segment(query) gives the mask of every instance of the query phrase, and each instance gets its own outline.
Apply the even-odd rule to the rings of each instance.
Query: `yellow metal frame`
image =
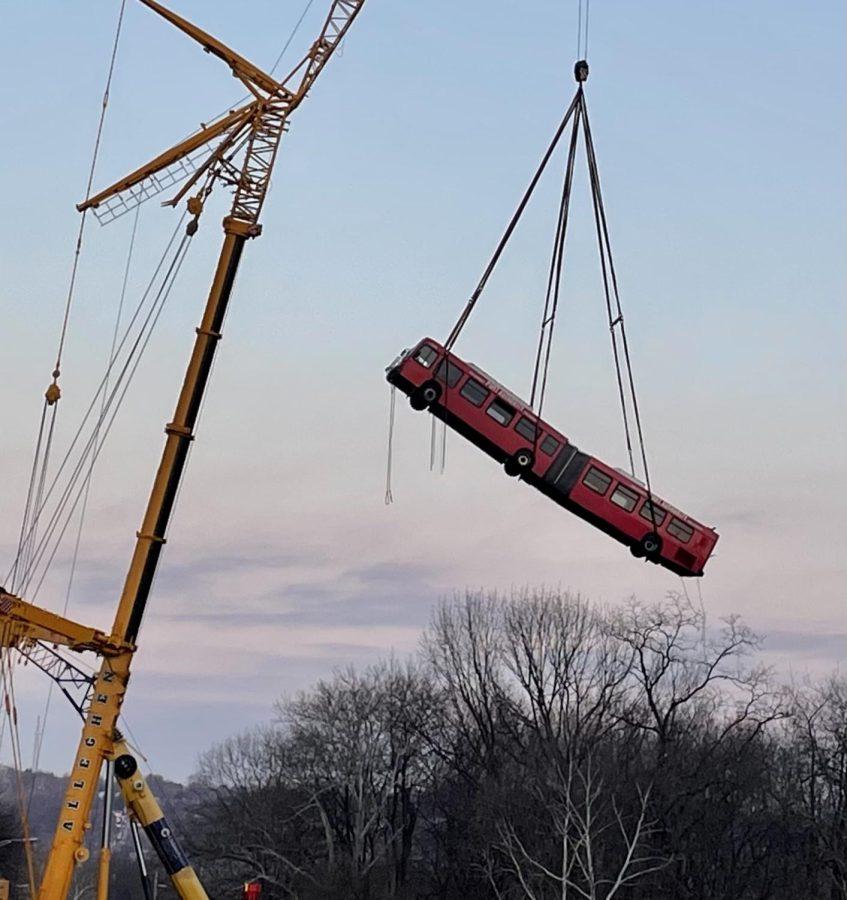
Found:
[[[166,440],[110,633],[84,626],[0,591],[0,644],[23,651],[38,641],[99,654],[101,659],[38,896],[39,900],[66,900],[76,865],[90,858],[85,838],[104,760],[112,763],[127,807],[145,829],[170,876],[178,896],[192,900],[207,900],[207,894],[179,848],[148,785],[134,766],[134,759],[116,726],[129,681],[136,640],[173,507],[242,252],[246,240],[262,233],[258,218],[265,199],[279,142],[291,112],[298,107],[364,4],[364,0],[333,0],[321,33],[301,62],[280,83],[225,45],[154,0],[140,1],[228,64],[256,98],[163,153],[129,175],[77,206],[80,211],[94,207],[128,190],[219,137],[223,139],[200,170],[219,162],[223,150],[244,138],[246,147],[231,212],[224,220],[224,242],[172,420],[165,426]],[[97,900],[108,898],[110,849],[101,847]],[[202,209],[202,196],[189,198],[193,230]]]

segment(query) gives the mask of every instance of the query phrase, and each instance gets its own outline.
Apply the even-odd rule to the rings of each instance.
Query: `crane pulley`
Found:
[[[260,217],[281,138],[291,113],[299,106],[364,5],[364,0],[333,0],[319,36],[290,74],[280,82],[201,29],[154,0],[140,1],[229,65],[254,98],[158,156],[129,175],[77,205],[82,214],[89,210],[104,224],[186,177],[188,181],[168,203],[175,205],[199,184],[198,190],[189,198],[189,235],[195,233],[207,194],[218,179],[234,187],[234,200],[223,222],[223,245],[172,420],[165,426],[166,440],[113,623],[108,634],[37,607],[16,594],[0,589],[0,647],[15,651],[51,675],[85,720],[38,896],[42,900],[65,900],[76,865],[90,858],[85,836],[103,765],[113,769],[128,809],[147,833],[179,896],[196,900],[208,897],[159,807],[117,725],[130,674],[136,642],[182,476],[234,282],[246,241],[261,234]],[[58,652],[57,647],[93,652],[101,658],[97,675],[88,676]],[[108,827],[101,847],[98,898],[108,897]]]

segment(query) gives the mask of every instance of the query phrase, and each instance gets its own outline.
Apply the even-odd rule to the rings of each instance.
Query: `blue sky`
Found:
[[[455,589],[537,583],[560,585],[604,603],[661,596],[681,585],[669,572],[634,562],[624,549],[502,473],[489,459],[451,435],[445,475],[428,472],[429,422],[399,405],[393,507],[383,506],[388,396],[382,367],[424,333],[444,336],[475,282],[573,91],[577,2],[368,2],[338,57],[328,66],[285,138],[263,219],[265,233],[247,248],[189,471],[151,604],[126,708],[127,720],[154,768],[184,778],[208,743],[270,716],[273,701],[348,663],[414,650],[434,602]],[[768,659],[785,674],[831,669],[847,645],[844,605],[844,8],[837,1],[812,4],[594,0],[591,13],[588,95],[655,483],[660,494],[721,531],[721,543],[701,587],[710,617],[737,613],[770,638]],[[8,75],[0,85],[4,130],[0,235],[0,363],[1,555],[13,555],[41,394],[49,379],[72,252],[118,3],[16,4],[6,12],[0,41]],[[220,240],[223,195],[211,207],[95,478],[70,613],[91,624],[109,624]],[[240,96],[229,71],[139,4],[129,2],[95,184],[106,185],[175,141]],[[565,293],[555,347],[547,416],[580,446],[622,465],[623,445],[582,164],[569,237]],[[560,176],[555,171],[543,186],[457,349],[521,393],[528,386]],[[60,444],[68,439],[104,367],[131,222],[89,226],[64,366]],[[254,0],[241,4],[179,0],[173,7],[259,64],[270,66],[302,9],[301,0]],[[175,217],[152,202],[144,208],[129,293],[135,297]],[[74,719],[54,701],[42,764],[64,771],[76,740]],[[43,707],[45,684],[21,674],[22,721],[29,736]],[[63,551],[38,602],[60,609],[66,584],[68,553]],[[326,5],[316,0],[288,60],[293,62],[319,27]]]

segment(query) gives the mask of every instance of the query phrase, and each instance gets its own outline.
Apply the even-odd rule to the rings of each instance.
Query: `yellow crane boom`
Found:
[[[246,241],[262,233],[259,222],[280,140],[291,112],[298,107],[363,6],[365,0],[333,0],[320,34],[302,60],[280,83],[230,48],[154,0],[140,1],[228,64],[235,75],[248,87],[254,99],[156,157],[144,166],[79,205],[80,211],[114,202],[126,204],[127,193],[137,202],[152,193],[144,184],[216,139],[221,138],[189,185],[204,171],[213,178],[224,165],[227,179],[236,190],[230,213],[223,219],[224,241],[172,419],[165,427],[166,440],[110,633],[83,626],[0,591],[0,643],[24,653],[57,680],[57,665],[67,681],[78,685],[77,669],[65,661],[46,663],[33,649],[49,651],[44,642],[97,653],[102,659],[95,679],[82,685],[83,700],[74,701],[85,720],[38,896],[40,900],[65,900],[69,891],[75,866],[89,858],[85,837],[104,762],[113,767],[127,806],[146,832],[180,897],[202,900],[206,894],[116,726],[127,688],[136,642],[201,405],[234,282]],[[189,200],[189,233],[194,233],[206,194],[205,188]],[[104,840],[97,898],[107,898],[109,850]],[[232,160],[240,147],[244,151],[240,163]]]

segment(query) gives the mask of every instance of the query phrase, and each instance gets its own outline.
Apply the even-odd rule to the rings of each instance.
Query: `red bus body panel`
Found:
[[[579,450],[561,433],[536,416],[531,407],[476,366],[446,352],[441,343],[426,337],[409,351],[404,351],[387,370],[388,381],[408,394],[414,402],[425,389],[435,390],[437,398],[427,404],[430,411],[502,464],[507,463],[523,451],[532,453],[531,465],[521,470],[521,478],[561,505],[631,548],[636,555],[644,556],[643,542],[658,539],[659,550],[645,554],[653,561],[683,576],[700,576],[718,540],[718,534],[652,494],[653,508],[649,508],[645,486],[629,475]]]

